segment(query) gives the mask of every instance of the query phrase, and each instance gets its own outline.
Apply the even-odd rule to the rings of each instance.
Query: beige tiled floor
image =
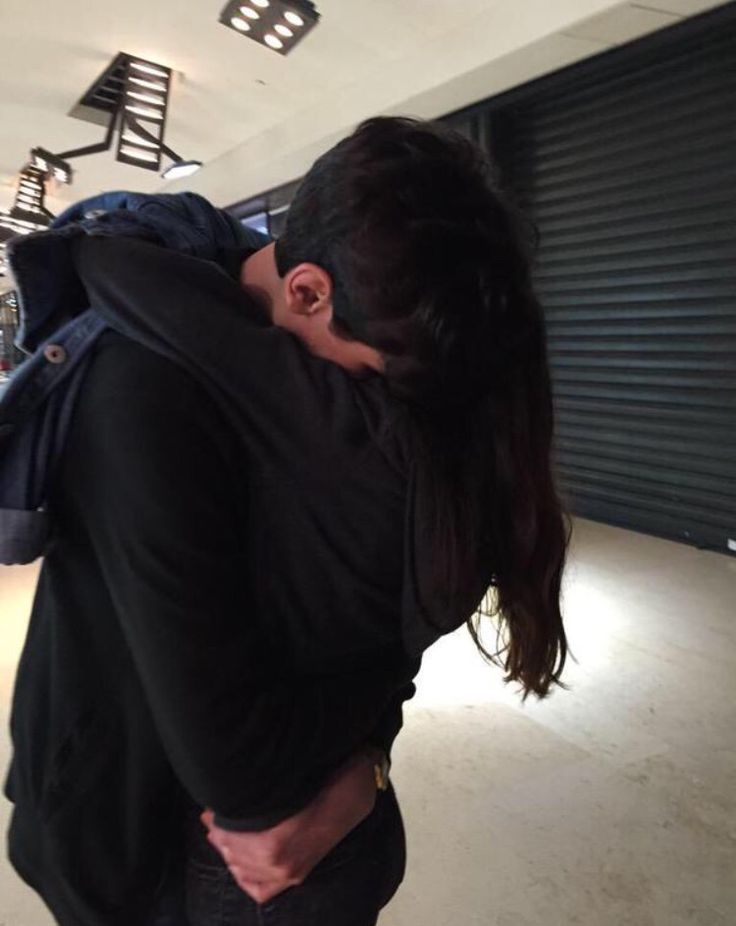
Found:
[[[736,920],[736,560],[588,522],[579,522],[567,584],[566,617],[577,662],[569,671],[570,692],[558,692],[548,702],[523,705],[474,651],[464,630],[442,641],[428,653],[394,758],[394,778],[404,811],[410,846],[409,872],[400,893],[382,917],[381,926],[734,926]],[[0,712],[6,714],[12,674],[22,636],[34,570],[0,570]],[[49,916],[0,860],[0,926],[50,926]],[[5,762],[6,740],[1,739],[0,762]]]

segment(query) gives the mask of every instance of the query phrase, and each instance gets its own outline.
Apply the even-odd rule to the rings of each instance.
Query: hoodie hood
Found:
[[[72,205],[55,219],[48,231],[17,237],[8,244],[8,264],[18,292],[20,323],[16,344],[29,354],[86,306],[86,296],[73,263],[70,248],[74,240],[84,236],[101,237],[129,237],[159,245],[193,257],[216,261],[229,270],[240,265],[239,254],[244,251],[255,250],[269,243],[268,237],[245,227],[227,213],[214,207],[204,198],[192,193],[151,195],[121,191],[101,194]]]

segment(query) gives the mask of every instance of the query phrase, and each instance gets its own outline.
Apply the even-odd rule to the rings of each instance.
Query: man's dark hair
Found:
[[[275,252],[280,275],[302,262],[318,263],[333,279],[334,332],[370,345],[384,354],[388,387],[410,410],[416,438],[416,460],[431,499],[435,570],[451,593],[477,578],[481,556],[493,585],[494,610],[508,630],[503,656],[508,680],[520,680],[526,692],[544,696],[561,675],[568,650],[558,600],[568,538],[566,521],[555,488],[550,460],[553,418],[543,314],[532,287],[530,261],[518,216],[496,189],[492,167],[480,149],[462,136],[436,124],[407,119],[382,117],[365,122],[315,163],[298,190]],[[481,646],[477,616],[468,621],[474,640],[488,658],[499,659]]]

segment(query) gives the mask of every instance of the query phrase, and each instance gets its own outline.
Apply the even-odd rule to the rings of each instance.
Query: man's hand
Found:
[[[265,831],[238,833],[223,830],[215,826],[213,813],[205,810],[201,820],[208,829],[208,841],[217,848],[240,887],[257,903],[265,903],[288,888],[302,883],[318,862],[352,830],[372,812],[376,798],[376,784],[373,767],[375,757],[367,751],[353,756],[343,765],[312,802],[300,812]]]

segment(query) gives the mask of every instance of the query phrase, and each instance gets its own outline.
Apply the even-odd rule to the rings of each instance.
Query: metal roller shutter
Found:
[[[571,71],[571,81],[557,81],[548,93],[540,80],[530,101],[496,112],[492,120],[512,182],[541,235],[536,279],[547,317],[558,421],[557,452],[561,485],[575,514],[723,550],[736,538],[736,29],[705,25],[702,30],[675,28],[669,41],[658,36],[656,49],[642,42],[639,54],[625,48]]]

